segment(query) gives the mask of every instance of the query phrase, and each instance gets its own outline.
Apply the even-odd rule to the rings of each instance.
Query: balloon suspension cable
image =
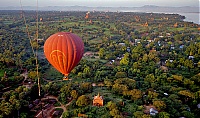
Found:
[[[24,23],[26,27],[26,32],[28,36],[28,40],[29,39],[33,54],[35,58],[36,67],[36,71],[38,80],[38,95],[41,100],[41,88],[39,75],[39,71],[38,56],[38,47],[39,49],[38,44],[39,31],[39,27],[38,14],[38,0],[36,0],[37,2],[36,18],[36,38],[37,46],[35,51],[33,45],[30,34],[26,20],[24,13],[24,12],[21,0],[20,0],[20,4],[22,12],[22,16],[24,21]],[[44,118],[43,113],[42,107],[41,105],[42,114],[42,118]]]
[[[41,87],[39,75],[39,71],[38,56],[38,47],[39,49],[38,44],[39,32],[39,28],[38,13],[38,0],[36,0],[37,2],[36,18],[36,40],[37,44],[35,56],[36,63],[36,67],[38,82],[38,95],[41,101]],[[42,118],[44,118],[44,117],[42,106],[42,102],[41,104]]]
[[[22,1],[20,0],[20,5],[22,14],[21,12],[21,14],[24,21],[24,23],[26,28],[26,32],[31,46],[34,57],[35,56],[35,52],[33,47],[33,43],[32,43],[30,34],[26,20],[26,18],[24,14],[23,6],[22,5]]]
[[[41,96],[40,89],[40,84],[39,71],[38,73],[39,70],[38,57],[37,58],[38,54],[37,53],[38,49],[37,48],[39,47],[37,47],[36,46],[36,52],[34,49],[30,34],[27,22],[26,23],[26,18],[24,12],[22,2],[22,0],[20,0],[20,5],[22,13],[21,15],[22,15],[26,29],[26,32],[28,36],[28,40],[29,39],[32,50],[34,56],[36,61],[35,60],[36,65],[36,69],[38,80],[38,89],[39,93],[38,91],[39,98]],[[37,0],[37,4],[36,17],[37,15],[36,22],[36,36],[37,46],[38,46],[38,42],[39,33],[38,28],[39,30],[38,15],[38,0]]]
[[[37,12],[36,10],[37,16],[36,14],[37,17],[36,22],[37,20],[36,25],[36,38],[37,44],[35,56],[36,63],[36,67],[38,80],[38,90],[39,92],[38,93],[40,98],[41,94],[40,92],[41,92],[40,88],[41,90],[40,86],[41,88],[40,82],[39,73],[38,69],[39,71],[38,57],[38,44],[39,30],[39,25],[38,21],[39,23],[38,18],[38,0],[37,1]]]

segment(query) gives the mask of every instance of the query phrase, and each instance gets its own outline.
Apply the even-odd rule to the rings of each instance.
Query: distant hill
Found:
[[[175,13],[199,13],[199,7],[192,7],[188,6],[180,7],[166,7],[160,6],[148,5],[144,5],[146,6],[138,7],[96,7],[78,6],[51,6],[39,7],[39,10],[46,11],[95,11],[110,11],[114,12],[118,11],[122,12],[126,11],[137,12],[158,12]],[[21,10],[21,7],[17,7],[12,6],[8,7],[0,7],[0,10]],[[30,6],[23,6],[23,9],[26,10],[36,10],[36,7]]]

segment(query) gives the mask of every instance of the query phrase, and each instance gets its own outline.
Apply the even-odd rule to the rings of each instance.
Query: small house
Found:
[[[189,56],[188,58],[193,60],[194,58],[194,56]]]
[[[141,39],[135,39],[135,41],[134,39],[135,43],[140,43]]]
[[[198,109],[200,109],[200,103],[197,105]]]
[[[148,105],[144,105],[144,113],[146,114],[155,115],[159,112],[158,111],[155,107],[156,106],[154,106],[150,104],[151,105],[146,106]]]
[[[160,69],[164,72],[168,72],[168,68],[165,66],[161,66]]]
[[[164,95],[168,96],[168,93],[164,93]]]
[[[155,115],[159,112],[155,109],[153,108],[150,108],[150,115]]]
[[[38,105],[40,102],[40,100],[38,99],[34,100],[33,103],[34,105]]]

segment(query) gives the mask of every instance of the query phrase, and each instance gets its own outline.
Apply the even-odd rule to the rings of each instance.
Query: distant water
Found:
[[[193,22],[197,24],[200,24],[200,13],[177,13],[179,14],[186,17],[184,20],[185,21]]]
[[[185,16],[184,22],[185,21],[192,22],[200,25],[200,13],[195,13],[189,12],[187,13],[181,12],[182,13],[178,12],[173,12],[175,13],[169,12],[148,12],[140,10],[129,10],[125,11],[127,10],[122,10],[122,12],[139,12],[154,13],[158,13],[173,14],[179,14],[183,16]]]

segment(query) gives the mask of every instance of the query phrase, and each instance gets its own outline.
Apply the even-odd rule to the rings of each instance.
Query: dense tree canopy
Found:
[[[125,117],[148,118],[152,117],[165,118],[175,118],[179,117],[196,118],[200,115],[199,109],[197,106],[200,102],[200,61],[200,38],[198,29],[199,25],[191,22],[183,21],[183,17],[177,14],[118,12],[99,12],[97,11],[91,12],[89,17],[85,19],[85,12],[78,11],[74,12],[56,11],[52,12],[48,11],[39,11],[39,17],[43,18],[39,22],[39,39],[36,39],[35,24],[35,11],[26,11],[25,14],[27,18],[27,26],[29,31],[30,39],[26,31],[23,19],[20,15],[20,11],[0,11],[0,25],[1,29],[0,36],[0,93],[1,97],[0,108],[0,117],[28,117],[31,113],[28,107],[34,100],[39,99],[38,93],[37,76],[41,78],[41,97],[48,95],[55,96],[63,105],[70,104],[66,107],[67,111],[63,112],[63,117],[76,117],[81,114],[89,117],[116,118]],[[72,71],[69,76],[70,81],[62,81],[62,75],[57,71],[48,63],[43,54],[43,46],[46,39],[51,35],[59,31],[70,31],[81,37],[85,45],[84,56],[78,65]],[[104,106],[98,107],[92,105],[92,100],[99,92],[104,101]],[[37,73],[36,65],[36,59],[34,56],[30,42],[33,44],[33,49],[37,49],[38,58],[39,73]],[[155,116],[149,114],[144,106],[157,108],[158,112]]]

